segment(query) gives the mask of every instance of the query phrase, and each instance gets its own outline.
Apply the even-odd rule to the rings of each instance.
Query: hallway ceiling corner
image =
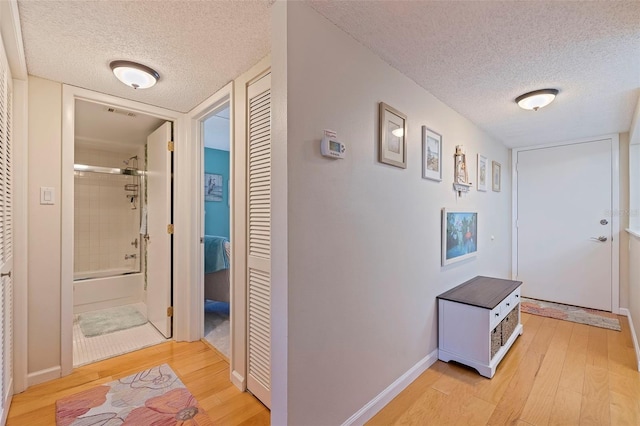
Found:
[[[266,56],[270,50],[270,0],[185,2],[179,1],[66,1],[18,0],[19,11],[28,70],[31,75],[182,112],[188,111]],[[117,80],[109,68],[109,63],[114,60],[132,60],[151,67],[160,73],[160,80],[154,88],[135,90],[125,86]]]

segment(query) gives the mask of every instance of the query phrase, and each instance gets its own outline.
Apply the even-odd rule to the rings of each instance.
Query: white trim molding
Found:
[[[418,362],[359,410],[345,421],[341,426],[363,425],[382,409],[425,371],[438,360],[438,349],[436,349]]]
[[[640,346],[638,342],[637,336],[630,311],[626,308],[620,308],[620,315],[623,315],[627,317],[634,345],[635,352],[636,356],[636,366],[638,371],[640,371]]]
[[[620,212],[620,154],[619,133],[600,136],[533,146],[513,148],[511,157],[512,165],[512,279],[518,279],[518,192],[517,165],[519,152],[584,143],[606,140],[611,140],[612,148],[612,162],[611,166],[612,180],[612,212]],[[621,230],[619,214],[611,214],[612,235],[612,267],[611,280],[612,284],[611,293],[611,313],[620,314],[620,302],[619,298],[620,290],[620,273],[619,269],[620,255],[619,239]]]
[[[41,370],[28,374],[27,379],[27,383],[29,387],[52,380],[56,379],[61,377],[61,373],[62,369],[60,365],[53,367]]]
[[[204,247],[199,238],[204,236],[204,202],[202,193],[204,169],[204,122],[222,108],[228,105],[230,110],[230,172],[229,176],[233,176],[233,164],[231,160],[234,154],[233,123],[234,118],[233,101],[233,82],[231,82],[187,113],[185,118],[188,122],[185,128],[188,132],[185,138],[191,157],[191,188],[198,189],[184,192],[190,196],[188,200],[184,200],[184,205],[189,206],[188,211],[190,226],[189,233],[192,237],[188,243],[191,254],[189,268],[191,276],[187,281],[191,284],[186,295],[188,299],[185,303],[189,308],[188,325],[188,334],[184,337],[190,341],[198,340],[204,337],[204,311],[201,304],[204,299]],[[232,233],[234,222],[234,205],[232,201],[233,191],[230,191],[230,230]],[[231,255],[230,276],[230,284],[233,288],[233,264],[237,259]],[[231,326],[230,338],[233,343],[233,316],[229,325]],[[231,237],[232,245],[235,240]],[[233,350],[232,342],[229,347]],[[234,360],[231,354],[230,361]]]
[[[27,104],[28,94],[28,82],[14,79],[13,83],[14,103],[14,180],[15,184],[14,203],[14,298],[13,322],[14,344],[13,350],[14,370],[13,372],[15,392],[23,392],[28,386],[28,247],[28,112]]]

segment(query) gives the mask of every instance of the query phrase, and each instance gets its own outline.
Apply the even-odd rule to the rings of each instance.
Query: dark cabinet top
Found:
[[[512,292],[519,287],[523,282],[517,281],[480,276],[478,276],[441,294],[436,298],[441,299],[470,305],[488,309],[493,309]]]

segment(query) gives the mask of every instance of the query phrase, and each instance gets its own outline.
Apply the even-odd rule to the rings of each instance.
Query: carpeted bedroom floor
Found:
[[[205,304],[205,320],[204,329],[205,339],[210,343],[220,352],[229,358],[230,354],[230,334],[229,307],[228,303],[208,301]]]

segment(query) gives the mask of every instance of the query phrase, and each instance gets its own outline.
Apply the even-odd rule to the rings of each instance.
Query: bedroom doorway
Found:
[[[230,103],[226,102],[214,110],[210,116],[202,121],[203,159],[203,191],[202,196],[203,212],[202,221],[204,240],[204,339],[229,360],[230,357],[230,261],[231,251],[230,178],[231,174],[230,161],[231,130],[230,121]]]

